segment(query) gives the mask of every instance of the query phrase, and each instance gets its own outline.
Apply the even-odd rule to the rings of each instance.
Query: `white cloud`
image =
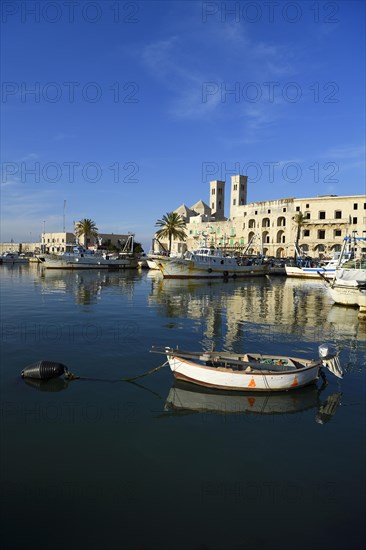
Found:
[[[164,85],[164,92],[170,94],[170,101],[168,101],[168,112],[177,117],[206,117],[218,112],[218,108],[226,103],[227,93],[222,99],[221,88],[230,90],[238,81],[243,85],[248,82],[257,80],[259,75],[265,75],[257,85],[263,85],[263,80],[292,73],[290,59],[293,55],[284,47],[250,39],[242,28],[234,24],[223,24],[215,33],[211,31],[199,32],[192,31],[189,37],[173,35],[166,39],[151,43],[144,47],[140,55],[144,65],[152,76]],[[248,123],[252,123],[254,117],[248,108]],[[222,63],[215,63],[216,56],[228,61]],[[219,65],[225,73],[225,77],[216,71]],[[206,85],[212,83],[211,93],[207,93]],[[272,111],[275,102],[271,102],[270,106]],[[233,75],[229,80],[227,74]],[[195,50],[200,54],[195,56]],[[277,115],[271,115],[273,120]],[[258,111],[263,109],[259,106]]]
[[[364,145],[356,145],[358,146],[351,145],[346,146],[334,147],[329,149],[323,154],[320,156],[323,158],[331,158],[335,160],[344,159],[359,159],[365,161],[366,150]]]

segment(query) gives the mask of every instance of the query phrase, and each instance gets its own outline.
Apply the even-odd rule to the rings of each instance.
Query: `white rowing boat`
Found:
[[[316,381],[321,375],[321,368],[326,367],[337,376],[342,377],[342,371],[337,356],[329,356],[327,346],[319,346],[319,352],[323,355],[318,359],[308,359],[274,355],[265,355],[254,353],[236,354],[225,352],[186,352],[178,349],[174,350],[168,347],[164,348],[152,348],[153,352],[166,354],[170,368],[176,379],[207,387],[230,390],[249,391],[285,391],[302,387]]]

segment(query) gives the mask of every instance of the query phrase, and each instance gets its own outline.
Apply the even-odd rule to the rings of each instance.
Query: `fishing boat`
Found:
[[[277,391],[290,390],[302,387],[314,382],[322,375],[321,367],[326,367],[338,377],[342,378],[342,372],[337,355],[331,355],[327,346],[323,345],[319,347],[319,359],[308,359],[274,355],[265,355],[254,353],[237,354],[226,352],[190,352],[168,347],[164,348],[152,348],[152,352],[162,353],[166,355],[170,368],[176,379],[211,388],[230,390],[249,391]]]
[[[230,278],[254,276],[265,276],[268,272],[269,266],[261,262],[261,258],[256,258],[240,257],[226,253],[221,249],[210,247],[205,247],[192,251],[186,252],[182,258],[178,258],[160,259],[157,263],[162,273],[164,278],[203,278],[207,279],[216,278]]]

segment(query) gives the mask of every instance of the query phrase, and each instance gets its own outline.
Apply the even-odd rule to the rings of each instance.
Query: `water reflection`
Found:
[[[329,298],[321,282],[305,282],[282,278],[266,278],[230,282],[208,282],[191,280],[166,280],[159,278],[151,279],[150,306],[155,305],[161,315],[169,318],[186,317],[195,321],[202,332],[201,344],[208,350],[214,345],[217,349],[224,348],[229,351],[240,351],[244,346],[254,348],[259,343],[263,350],[267,344],[278,349],[279,353],[287,352],[280,348],[293,341],[319,343],[330,340],[348,338],[352,340],[366,341],[365,333],[362,322],[358,319],[356,309],[345,312],[344,308],[335,307]],[[311,348],[307,346],[300,350],[307,352]]]
[[[325,390],[325,385],[318,388],[315,384],[289,392],[238,392],[211,390],[176,380],[167,397],[164,410],[173,413],[201,413],[234,414],[275,415],[281,415],[298,413],[312,409],[316,410],[315,419],[317,423],[323,424],[329,421],[335,414],[341,401],[341,393],[337,392],[323,398],[322,394]]]
[[[122,291],[132,298],[134,285],[137,279],[142,276],[136,271],[111,272],[106,270],[96,271],[76,271],[50,270],[42,269],[36,284],[41,284],[42,294],[73,294],[76,304],[87,305],[94,304],[101,298],[103,290],[108,287],[115,287]]]
[[[58,378],[47,380],[42,380],[26,378],[23,378],[24,383],[34,389],[38,390],[42,392],[49,392],[53,393],[63,391],[69,387],[69,381],[63,378]]]

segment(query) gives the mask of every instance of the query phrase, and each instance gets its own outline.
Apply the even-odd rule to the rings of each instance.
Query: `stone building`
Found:
[[[10,242],[6,242],[0,243],[0,254],[8,252],[20,253],[29,254],[36,254],[40,253],[41,249],[41,243],[37,242],[16,242],[12,241]]]
[[[173,241],[172,251],[178,253],[187,249],[191,250],[203,245],[223,247],[227,249],[245,251],[251,254],[260,254],[280,258],[293,256],[298,225],[295,220],[297,213],[303,213],[304,221],[300,228],[299,246],[303,253],[319,258],[330,257],[336,251],[340,250],[345,236],[355,234],[359,237],[366,237],[366,195],[339,196],[335,195],[328,195],[305,198],[285,198],[251,203],[247,204],[247,176],[236,175],[231,177],[230,210],[229,218],[225,218],[224,211],[225,182],[216,180],[210,182],[210,207],[197,213],[197,203],[183,213],[180,206],[176,211],[183,216],[187,224],[186,229],[187,238],[185,243]],[[358,253],[366,253],[366,245],[359,248]]]
[[[71,252],[76,243],[74,234],[70,232],[46,232],[41,234],[41,252],[44,253],[57,254],[67,252]]]
[[[67,252],[72,252],[74,246],[78,244],[78,240],[74,233],[68,232],[57,232],[55,233],[42,233],[41,238],[41,251],[44,253],[57,254]],[[88,238],[86,243],[87,247],[93,249],[114,247],[122,249],[124,244],[130,235],[118,234],[110,234],[98,233],[97,237]],[[81,242],[83,243],[83,238]]]
[[[54,254],[61,254],[65,252],[73,252],[73,247],[80,243],[74,233],[70,232],[46,232],[41,234],[41,242],[32,242],[22,243],[16,242],[4,243],[0,243],[0,254],[7,252],[39,253]],[[122,249],[124,245],[132,234],[116,234],[98,233],[97,238],[87,238],[87,244],[88,248],[95,249],[100,248],[107,249],[110,247],[116,247],[116,249]]]

